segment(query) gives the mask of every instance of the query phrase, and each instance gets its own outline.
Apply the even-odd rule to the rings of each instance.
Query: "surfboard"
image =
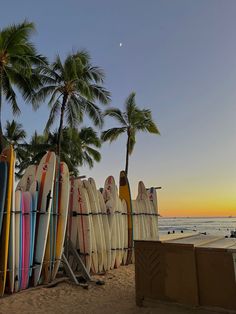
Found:
[[[104,240],[104,236],[102,235],[103,231],[101,216],[99,212],[99,208],[98,208],[91,184],[86,180],[82,180],[83,184],[86,189],[88,194],[89,200],[92,216],[94,231],[97,249],[98,259],[98,264],[99,272],[102,272],[104,267],[104,260],[106,252],[106,250]]]
[[[115,267],[119,267],[122,261],[121,237],[121,210],[119,205],[119,201],[118,190],[116,186],[115,180],[113,176],[109,176],[105,181],[104,190],[109,191],[111,195],[112,199],[112,206],[111,211],[114,216],[114,222],[112,227],[112,231],[114,239],[115,251],[116,255],[115,262]],[[111,220],[112,222],[112,216],[111,218],[110,216]]]
[[[134,240],[140,240],[140,231],[139,233],[140,229],[139,218],[138,201],[136,200],[132,200],[133,219],[133,236]]]
[[[30,268],[29,275],[31,278],[33,270],[33,266],[34,260],[33,261],[34,256],[35,242],[35,238],[36,220],[37,212],[38,194],[39,188],[38,183],[35,179],[34,181],[31,185],[29,191],[31,195],[31,201],[30,226],[31,226],[30,233],[31,231],[30,240]]]
[[[112,249],[112,263],[111,268],[118,267],[119,267],[121,262],[121,258],[120,231],[120,225],[119,220],[120,210],[118,206],[118,195],[115,183],[115,181],[113,176],[109,176],[105,181],[103,192],[103,195],[106,200],[107,211],[109,214],[108,216],[111,233]],[[115,262],[114,260],[115,257]]]
[[[138,185],[138,198],[143,207],[146,214],[145,216],[146,222],[146,230],[147,234],[146,235],[146,239],[152,240],[156,240],[158,237],[158,226],[156,223],[156,212],[154,212],[154,209],[150,201],[148,193],[146,188],[143,182],[141,180]]]
[[[97,191],[97,193],[99,201],[102,214],[102,216],[104,232],[106,246],[107,268],[104,270],[110,270],[111,268],[111,233],[108,218],[106,206],[102,193],[99,191]]]
[[[6,195],[7,187],[7,181],[8,169],[8,165],[6,161],[0,161],[0,176],[1,180],[0,191],[0,236],[1,234],[2,225],[3,219],[4,211]]]
[[[110,249],[107,247],[107,243],[108,239],[106,239],[106,237],[107,235],[109,239],[109,229],[107,231],[107,227],[109,228],[109,224],[108,222],[107,215],[105,218],[104,208],[102,209],[103,204],[101,202],[101,198],[99,201],[99,196],[96,185],[95,181],[93,178],[89,178],[88,181],[90,183],[93,193],[96,204],[97,209],[101,227],[101,235],[104,249],[103,258],[103,267],[106,272],[109,269],[108,260],[109,257],[106,255],[110,253],[106,251]],[[105,213],[106,211],[106,206],[105,208]],[[105,222],[105,226],[104,224]]]
[[[16,188],[17,190],[28,191],[30,190],[30,187],[35,180],[36,173],[37,169],[37,166],[35,165],[31,165],[29,166],[28,166],[24,173],[22,177],[19,181]]]
[[[155,222],[157,234],[156,235],[157,239],[159,239],[158,226],[158,211],[157,194],[156,189],[153,187],[151,187],[148,191],[149,200],[150,200],[152,207],[152,211],[154,216],[153,219]]]
[[[67,232],[68,236],[71,241],[74,248],[77,249],[78,249],[78,235],[77,220],[77,216],[78,212],[77,209],[76,200],[77,186],[78,184],[75,178],[71,176],[70,181],[70,195],[69,204],[68,215]]]
[[[124,237],[125,231],[124,227],[123,212],[123,206],[122,201],[118,196],[118,201],[119,217],[118,215],[119,220],[120,238],[120,252],[119,259],[120,257],[119,264],[119,265],[123,262],[124,254],[124,243],[125,235]]]
[[[69,199],[70,191],[69,170],[68,167],[65,162],[61,162],[60,165],[59,189],[58,212],[57,228],[56,241],[55,263],[53,269],[52,276],[52,280],[54,280],[58,271],[61,260],[61,258],[63,250],[66,231],[68,212]]]
[[[130,189],[128,179],[125,172],[123,171],[120,172],[120,177],[119,194],[120,198],[125,200],[126,201],[127,209],[128,231],[127,229],[128,235],[128,246],[127,259],[125,263],[125,264],[129,264],[131,263],[133,247],[133,230],[132,211],[132,206]]]
[[[92,214],[90,206],[89,199],[87,192],[87,191],[84,187],[82,182],[78,179],[78,187],[77,194],[78,192],[77,204],[79,213],[78,214],[78,231],[79,253],[82,260],[88,271],[90,271],[92,262],[92,238],[91,231],[93,227],[92,222]],[[95,262],[98,266],[98,263],[97,256],[95,256],[96,261]]]
[[[39,189],[37,211],[36,226],[35,241],[34,264],[33,283],[35,287],[39,282],[45,252],[47,237],[49,226],[50,213],[52,204],[53,190],[54,178],[55,174],[56,156],[54,152],[49,151],[45,154],[40,163],[37,169],[36,178],[39,184]]]
[[[110,191],[105,188],[104,188],[102,194],[103,192],[103,197],[105,202],[106,210],[108,216],[108,220],[111,236],[111,269],[113,269],[115,265],[116,260],[117,248],[117,235],[116,237],[117,232],[116,228],[117,226],[116,222],[115,209],[115,203],[111,194]]]
[[[31,205],[32,207],[31,200],[31,196],[30,192],[23,192],[22,195],[23,200],[22,215],[22,244],[21,246],[22,250],[21,259],[22,257],[21,268],[21,281],[20,288],[25,290],[28,286],[30,270],[30,254],[31,232],[31,224],[30,226],[31,220],[30,215],[32,210]]]
[[[140,234],[140,240],[145,240],[150,239],[150,233],[148,217],[147,215],[146,208],[144,200],[140,199],[137,199],[137,202],[139,210],[139,222],[141,227]]]
[[[14,194],[15,188],[15,179],[14,175],[15,163],[15,152],[13,152],[14,159],[13,164],[13,173],[12,194],[11,207],[10,228],[9,240],[8,257],[8,269],[7,278],[6,289],[5,289],[8,293],[12,293],[14,292],[15,262],[15,192]]]
[[[91,265],[91,269],[92,273],[97,274],[99,271],[98,258],[98,254],[96,240],[94,228],[93,222],[92,215],[89,215],[90,222],[91,226],[90,234],[91,234],[92,254]],[[87,201],[89,204],[89,198],[87,192],[87,190],[85,194],[86,196]]]
[[[13,187],[14,175],[14,153],[13,148],[10,144],[10,146],[4,149],[3,150],[0,156],[0,161],[6,161],[8,164],[8,175],[7,190],[5,202],[2,229],[1,233],[0,246],[0,295],[3,296],[5,289],[7,272],[8,258],[9,241],[10,235],[10,222],[11,218],[12,200]]]
[[[123,219],[124,223],[123,221],[124,229],[123,228],[124,236],[124,252],[122,264],[124,265],[126,263],[128,250],[128,231],[127,233],[128,227],[127,210],[127,205],[124,199],[122,201],[123,211],[122,215]]]
[[[45,285],[51,281],[52,271],[55,263],[56,245],[57,228],[58,214],[59,191],[60,164],[59,158],[57,155],[56,157],[55,174],[54,178],[53,187],[53,194],[51,206],[52,206],[50,213],[49,226],[45,251],[42,272],[42,279]]]
[[[22,270],[21,264],[22,260],[21,255],[22,251],[21,247],[22,239],[22,230],[21,232],[22,224],[22,205],[23,207],[22,191],[20,190],[16,190],[15,195],[15,278],[14,289],[16,293],[20,290],[21,280],[21,268]]]

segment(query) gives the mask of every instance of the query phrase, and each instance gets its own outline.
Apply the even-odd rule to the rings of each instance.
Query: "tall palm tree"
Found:
[[[59,114],[60,116],[57,144],[58,146],[58,154],[60,154],[60,146],[65,117],[68,126],[74,128],[78,126],[78,124],[82,122],[84,113],[88,114],[96,126],[102,126],[102,114],[95,102],[97,100],[106,105],[110,100],[110,93],[104,88],[102,86],[104,78],[104,72],[98,67],[92,66],[90,62],[90,55],[85,51],[79,51],[68,56],[63,63],[59,56],[57,56],[55,62],[48,66],[41,67],[42,73],[44,73],[44,85],[38,92],[35,97],[33,102],[36,108],[43,101],[50,96],[48,104],[51,110],[45,130],[47,133]]]
[[[2,110],[3,100],[10,104],[14,115],[20,114],[20,109],[17,103],[16,95],[14,87],[18,88],[26,102],[30,100],[35,87],[39,88],[40,84],[39,74],[36,69],[39,64],[46,63],[46,59],[40,55],[38,55],[34,46],[29,40],[31,35],[35,29],[34,24],[26,21],[22,23],[9,26],[0,30],[0,151],[3,147],[3,135],[1,115]]]
[[[139,109],[136,103],[135,98],[135,94],[133,91],[128,97],[125,102],[125,111],[123,112],[117,108],[111,108],[105,111],[104,115],[109,116],[115,119],[120,125],[120,127],[111,128],[107,130],[102,132],[101,139],[104,141],[109,141],[111,142],[117,139],[120,135],[125,133],[127,134],[126,155],[125,171],[128,176],[129,157],[132,153],[136,142],[136,133],[141,131],[156,134],[160,134],[160,133],[154,121],[153,122],[151,111],[147,109]]]

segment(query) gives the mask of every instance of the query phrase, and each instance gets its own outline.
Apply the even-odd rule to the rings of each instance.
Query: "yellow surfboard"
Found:
[[[127,205],[127,209],[128,227],[128,231],[127,229],[128,235],[128,251],[127,256],[126,265],[130,264],[132,260],[133,244],[133,228],[132,209],[132,205],[130,188],[127,176],[126,175],[125,171],[121,171],[120,173],[119,192],[119,196],[121,200],[124,199]]]
[[[7,193],[5,203],[5,207],[4,214],[3,223],[0,241],[0,295],[3,296],[5,290],[7,270],[8,253],[9,243],[10,224],[12,199],[13,188],[14,174],[14,153],[12,145],[8,146],[10,147],[5,148],[2,152],[0,156],[0,160],[8,162],[8,176]]]

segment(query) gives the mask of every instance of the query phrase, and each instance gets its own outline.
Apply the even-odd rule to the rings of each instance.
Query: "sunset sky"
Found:
[[[1,4],[0,19],[0,27],[19,22],[26,18],[36,24],[37,32],[33,39],[39,51],[44,54],[52,61],[58,52],[63,58],[72,50],[85,48],[90,52],[94,64],[103,68],[106,74],[105,86],[112,92],[112,105],[122,108],[125,99],[131,91],[136,91],[138,106],[152,109],[153,117],[161,131],[161,136],[137,134],[137,143],[130,161],[129,177],[132,190],[132,198],[136,197],[138,181],[143,180],[146,186],[162,186],[162,190],[158,191],[160,213],[164,216],[236,216],[236,17],[236,0],[121,0],[117,1],[105,0],[61,0],[55,1],[9,0]],[[101,150],[103,160],[91,170],[85,168],[81,170],[81,174],[94,177],[98,186],[102,186],[108,175],[113,175],[118,183],[119,171],[124,168],[125,158],[125,136],[113,144],[104,144]],[[19,98],[22,115],[17,119],[24,125],[29,137],[36,128],[41,133],[48,117],[48,110],[46,104],[36,113]],[[12,119],[10,111],[4,105],[3,120]],[[114,125],[112,120],[107,120],[104,128]]]

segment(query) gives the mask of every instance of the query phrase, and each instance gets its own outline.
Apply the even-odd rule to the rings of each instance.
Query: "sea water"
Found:
[[[181,217],[171,218],[159,217],[159,232],[163,234],[171,233],[176,232],[178,233],[182,231],[184,232],[196,232],[200,233],[213,234],[225,236],[230,236],[231,232],[236,230],[236,217],[213,217],[205,218],[207,217],[202,218],[194,217]]]

